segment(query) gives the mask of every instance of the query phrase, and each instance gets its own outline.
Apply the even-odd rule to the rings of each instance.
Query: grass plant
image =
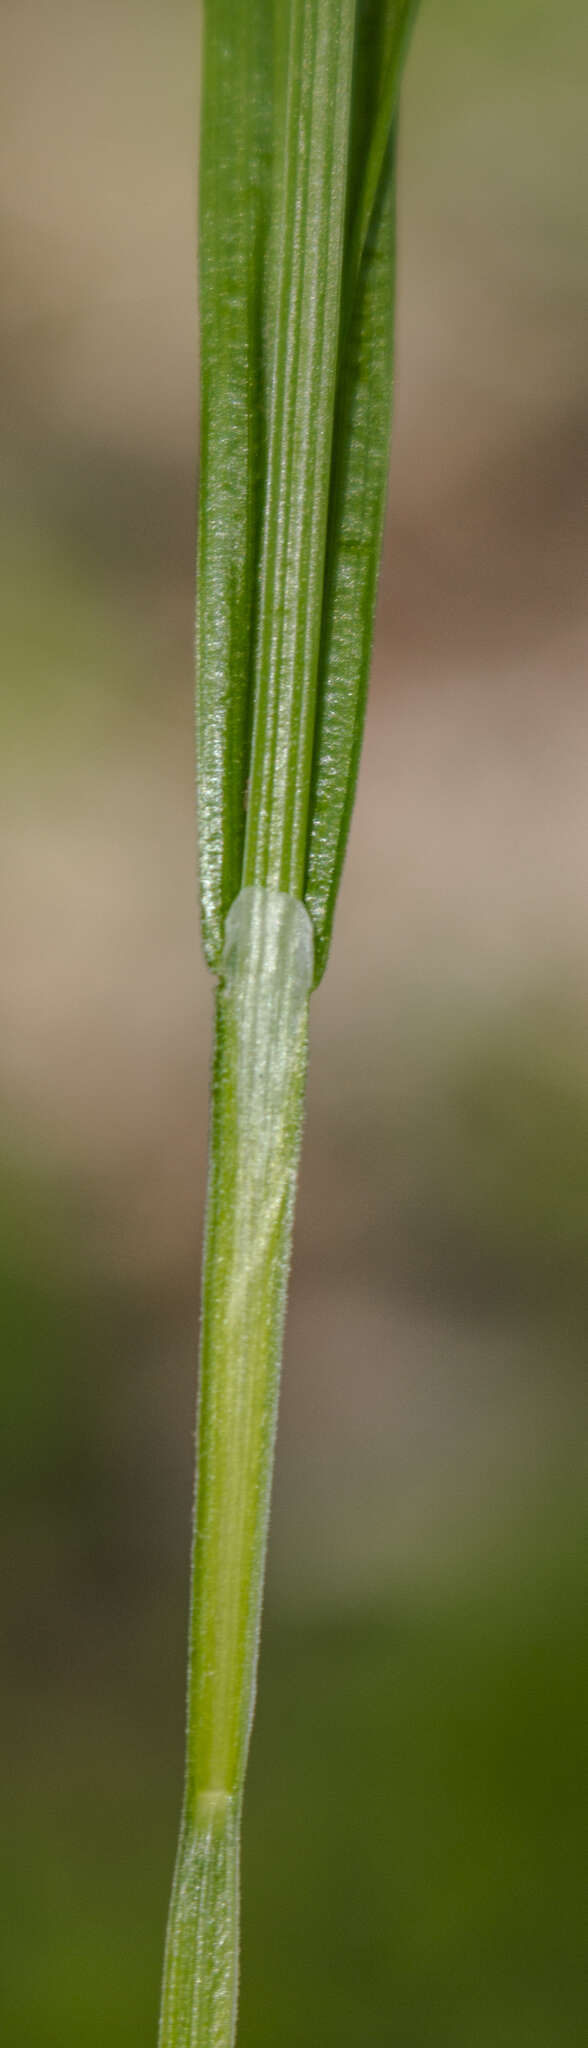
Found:
[[[241,1809],[254,1701],[283,1325],[306,1070],[310,995],[326,965],[356,780],[363,725],[385,504],[392,400],[397,109],[400,80],[416,0],[205,0],[200,189],[201,459],[197,617],[197,741],[202,923],[205,957],[218,978],[203,1295],[184,1806],[168,1927],[159,2048],[231,2048],[236,2030]]]

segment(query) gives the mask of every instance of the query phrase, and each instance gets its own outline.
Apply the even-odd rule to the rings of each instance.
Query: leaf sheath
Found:
[[[306,1069],[309,1001],[313,967],[311,927],[305,909],[290,896],[253,887],[242,891],[229,916],[217,1006],[210,1165],[205,1244],[198,1437],[199,1447],[189,1659],[187,1753],[183,1822],[167,1939],[160,2048],[232,2048],[238,1931],[238,1828],[254,1698],[283,1324]]]

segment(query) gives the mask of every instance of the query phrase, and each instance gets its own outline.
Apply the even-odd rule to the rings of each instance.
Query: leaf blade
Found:
[[[201,437],[196,620],[196,723],[201,912],[204,949],[209,965],[217,967],[221,956],[225,916],[239,888],[245,825],[244,800],[250,718],[253,616],[259,526],[264,424],[263,286],[271,151],[271,38],[265,32],[269,8],[265,0],[206,0],[204,23],[199,228],[201,367]]]
[[[276,313],[267,481],[261,563],[250,789],[243,880],[301,894],[304,876],[337,361],[347,186],[347,168],[356,0],[292,0],[280,11],[288,36],[281,175],[283,199],[276,219],[276,276],[273,288]]]
[[[386,502],[393,397],[396,218],[397,104],[403,63],[418,0],[363,0],[358,21],[354,107],[340,348],[317,699],[310,820],[304,898],[315,932],[315,983],[319,981],[326,965],[355,792],[364,726]],[[380,69],[380,92],[373,112],[373,68]]]
[[[350,329],[338,392],[337,456],[333,472],[328,580],[325,595],[308,858],[304,896],[315,934],[315,980],[320,980],[326,964],[355,791],[365,714],[387,487],[389,441],[392,407],[395,210],[394,178],[391,174],[382,190],[381,207],[366,243],[361,284]]]

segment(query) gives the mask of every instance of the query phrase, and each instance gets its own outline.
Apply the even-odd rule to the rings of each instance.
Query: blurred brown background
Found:
[[[541,9],[536,0],[428,0],[417,32],[405,100],[401,173],[397,402],[390,502],[365,756],[330,968],[314,1007],[311,1074],[282,1403],[265,1644],[247,1820],[242,2045],[401,2048],[568,2048],[587,2025],[580,1879],[585,1822],[586,1348],[588,1329],[588,576],[588,257],[587,15],[579,0]],[[47,2048],[154,2041],[163,1925],[179,1805],[196,1347],[212,991],[199,953],[193,791],[192,633],[197,447],[195,224],[198,32],[190,0],[3,1],[0,147],[3,749],[1,960],[3,1411],[8,1515],[2,1747],[6,1772],[0,1995],[7,2040]]]

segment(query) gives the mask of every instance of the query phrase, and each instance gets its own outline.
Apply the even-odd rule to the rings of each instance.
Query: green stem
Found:
[[[189,1661],[187,1752],[184,1810],[168,1930],[159,2048],[230,2048],[234,2040],[238,1960],[238,1860],[241,1804],[254,1699],[283,1324],[306,1069],[309,1000],[313,968],[312,929],[305,909],[294,897],[254,886],[243,890],[229,913],[217,1007],[210,1164],[204,1265],[200,1373],[199,1444]]]

